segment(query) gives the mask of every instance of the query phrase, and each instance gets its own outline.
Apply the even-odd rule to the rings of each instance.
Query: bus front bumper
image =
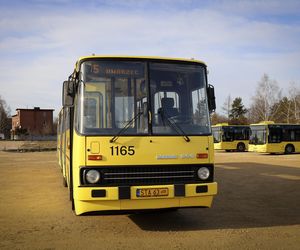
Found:
[[[169,208],[198,207],[211,207],[213,198],[213,196],[217,194],[217,182],[212,183],[190,184],[168,185],[139,186],[123,187],[78,187],[74,193],[74,198],[75,212],[77,215],[94,211],[133,210],[158,209]]]

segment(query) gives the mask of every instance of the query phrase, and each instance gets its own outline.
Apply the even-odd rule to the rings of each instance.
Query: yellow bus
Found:
[[[296,153],[300,153],[300,124],[277,124],[271,121],[267,121],[256,124],[250,124],[251,133],[250,131],[249,151],[255,152],[270,153],[283,153],[287,154]]]
[[[130,211],[153,209],[194,207],[210,207],[214,196],[217,192],[217,184],[214,180],[214,162],[213,141],[210,122],[210,112],[215,109],[214,87],[208,84],[206,66],[202,61],[172,58],[107,56],[88,56],[79,58],[72,73],[63,85],[63,107],[59,117],[59,160],[63,175],[63,180],[68,188],[73,209],[77,215],[94,211],[113,211],[117,210]]]
[[[250,128],[248,125],[230,125],[227,123],[221,123],[213,126],[212,127],[212,131],[214,139],[214,149],[217,150],[224,150],[228,152],[231,151],[237,151],[241,152],[248,151],[249,138]]]

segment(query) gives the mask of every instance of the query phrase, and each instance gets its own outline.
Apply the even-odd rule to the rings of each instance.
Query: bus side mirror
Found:
[[[63,90],[62,101],[63,107],[72,107],[74,102],[75,86],[75,82],[73,81],[64,81],[63,84]]]
[[[216,108],[215,94],[214,87],[214,86],[209,84],[207,88],[208,103],[208,107],[210,112],[214,112]]]

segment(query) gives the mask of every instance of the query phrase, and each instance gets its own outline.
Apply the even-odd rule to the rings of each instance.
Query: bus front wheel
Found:
[[[237,147],[237,151],[240,152],[244,152],[245,150],[245,144],[243,143],[238,143]]]
[[[290,154],[294,152],[294,146],[292,144],[288,144],[287,146],[286,144],[285,150],[285,154]]]

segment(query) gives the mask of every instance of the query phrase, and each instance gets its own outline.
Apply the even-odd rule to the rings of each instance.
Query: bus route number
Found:
[[[129,155],[131,156],[135,154],[135,150],[134,146],[113,146],[109,148],[111,149],[111,155],[113,156],[117,156],[121,155],[124,156]]]

